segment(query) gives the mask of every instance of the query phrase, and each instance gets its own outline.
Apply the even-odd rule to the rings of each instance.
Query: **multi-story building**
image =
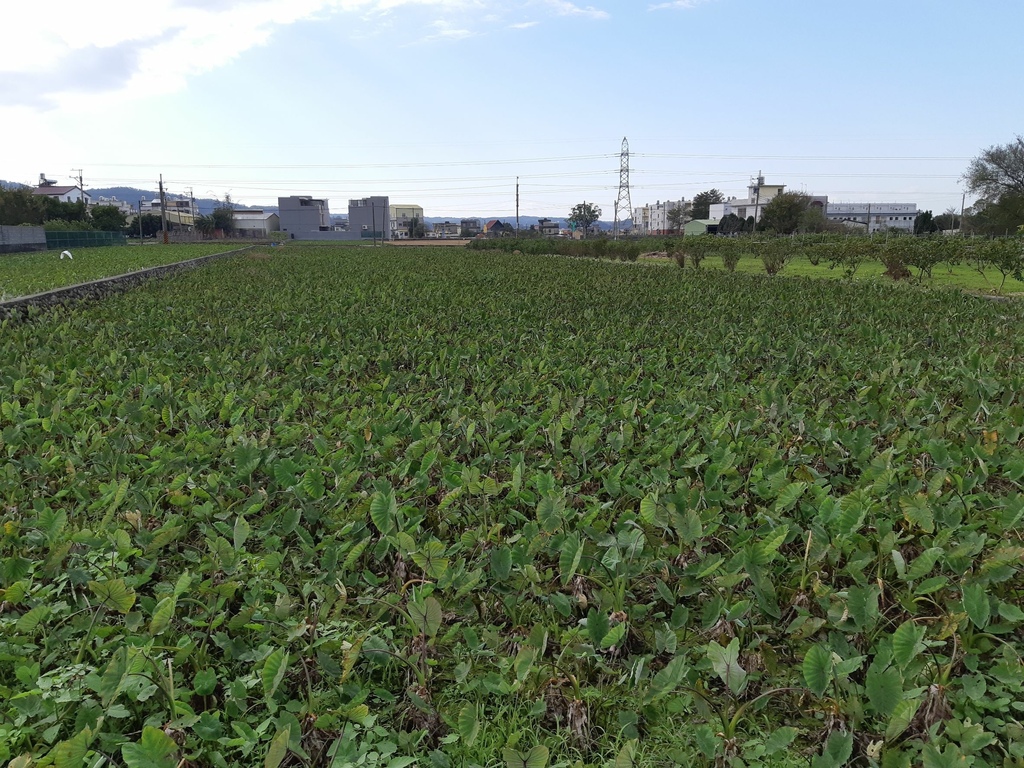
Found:
[[[748,194],[746,198],[731,197],[726,202],[711,204],[709,211],[709,219],[716,222],[729,215],[734,214],[744,220],[753,217],[754,221],[758,221],[765,205],[777,196],[785,191],[785,185],[769,185],[764,183],[764,177],[759,175],[748,187]]]
[[[123,215],[130,216],[135,213],[135,209],[131,203],[120,200],[115,196],[109,197],[101,196],[96,200],[91,202],[89,207],[102,206],[116,207]]]
[[[677,227],[669,222],[669,217],[672,211],[679,209],[686,210],[687,206],[686,200],[682,198],[677,201],[657,201],[654,205],[650,204],[634,209],[632,215],[632,230],[633,234],[642,236],[671,234],[677,232]],[[680,222],[678,226],[681,227],[684,222]]]
[[[558,223],[546,218],[540,218],[537,223],[536,227],[538,232],[543,236],[553,237],[558,235],[560,230]]]
[[[831,203],[826,206],[825,213],[827,219],[844,223],[854,228],[865,228],[868,233],[895,229],[912,233],[918,212],[916,203]]]
[[[461,224],[458,222],[452,222],[446,221],[433,224],[432,233],[433,237],[439,239],[448,239],[459,238],[461,235]]]
[[[390,204],[388,196],[372,196],[367,198],[355,199],[350,199],[348,205],[349,236],[353,239],[376,239],[389,240],[393,239],[391,224]]]
[[[759,221],[766,205],[779,195],[784,193],[787,185],[769,185],[764,183],[764,177],[759,175],[748,187],[748,196],[744,198],[733,197],[722,203],[712,204],[709,209],[709,221],[716,223],[726,216],[733,214],[744,220],[753,218],[755,222]],[[824,209],[828,207],[828,196],[809,196],[811,206]]]
[[[474,237],[483,231],[481,223],[478,218],[463,218],[460,223],[461,232],[459,233],[464,237]]]
[[[167,220],[169,224],[190,227],[194,226],[196,218],[198,218],[198,208],[191,199],[166,199]],[[161,216],[161,202],[159,198],[155,198],[149,201],[140,201],[140,212]]]
[[[423,208],[417,205],[405,204],[389,205],[391,229],[395,239],[407,239],[412,236],[411,227],[414,220],[423,228]]]
[[[327,200],[314,198],[309,196],[278,197],[280,228],[294,238],[302,239],[303,233],[332,231],[331,219]]]

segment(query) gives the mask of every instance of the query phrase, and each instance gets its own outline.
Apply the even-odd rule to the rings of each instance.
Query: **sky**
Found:
[[[41,174],[66,184],[80,169],[87,189],[119,185],[153,189],[161,173],[168,192],[223,198],[252,206],[276,204],[278,195],[328,197],[332,213],[345,213],[348,199],[385,193],[393,203],[421,204],[427,216],[515,216],[517,176],[521,214],[564,218],[578,201],[595,202],[611,220],[618,195],[623,137],[628,138],[631,204],[688,198],[711,187],[742,198],[752,176],[839,202],[913,202],[936,213],[962,204],[964,169],[981,150],[1024,133],[1019,37],[1024,29],[1024,0],[863,0],[857,4],[818,0],[138,0],[5,2],[3,52],[0,65],[0,179],[34,184]]]

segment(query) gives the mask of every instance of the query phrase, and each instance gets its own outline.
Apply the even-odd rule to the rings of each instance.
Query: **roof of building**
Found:
[[[38,187],[33,190],[33,195],[58,196],[80,189],[76,186],[49,186]]]
[[[234,210],[232,213],[234,219],[266,220],[273,216],[277,216],[277,214],[273,212],[265,212],[261,210]]]

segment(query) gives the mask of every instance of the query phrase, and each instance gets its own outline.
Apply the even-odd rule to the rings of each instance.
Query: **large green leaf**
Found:
[[[964,609],[973,624],[979,629],[985,629],[990,621],[991,615],[990,603],[986,587],[983,583],[974,582],[962,586],[962,592]]]
[[[397,529],[398,504],[393,492],[384,493],[378,492],[372,496],[370,503],[370,514],[371,520],[381,535],[387,535],[394,533]]]
[[[286,726],[278,731],[269,746],[267,752],[264,763],[264,768],[278,768],[287,755],[291,732],[290,727]]]
[[[272,698],[283,680],[287,670],[289,659],[289,653],[283,649],[279,648],[272,652],[265,661],[261,674],[261,678],[264,694],[267,698]]]
[[[747,673],[739,663],[739,653],[740,647],[738,638],[733,638],[725,648],[716,642],[708,643],[706,654],[715,672],[733,694],[737,696],[741,693],[746,683]]]
[[[155,636],[161,634],[170,624],[175,612],[177,600],[176,596],[172,595],[162,599],[154,608],[150,624],[150,634]]]
[[[893,633],[892,640],[893,657],[900,669],[905,669],[924,648],[924,640],[926,629],[923,625],[918,625],[912,620],[907,620]]]
[[[429,637],[435,637],[442,623],[443,614],[441,605],[436,598],[430,596],[423,600],[419,600],[409,603],[408,610],[414,626],[418,632]]]
[[[502,752],[502,756],[506,764],[507,768],[546,768],[549,756],[549,751],[546,746],[541,745],[537,745],[527,751],[523,752],[509,747],[505,747]]]
[[[807,686],[816,696],[821,697],[832,680],[833,670],[833,653],[819,643],[810,647],[806,653],[802,667],[804,680]]]
[[[160,729],[145,725],[139,742],[124,744],[121,748],[121,754],[127,768],[175,768],[178,761],[176,757],[177,746],[175,742]]]
[[[127,587],[123,579],[106,579],[108,580],[89,581],[88,585],[100,604],[109,609],[125,614],[129,612],[135,601],[136,597],[135,592]]]
[[[866,678],[865,687],[869,702],[876,712],[883,717],[891,715],[903,696],[903,681],[898,671],[891,667],[880,669],[874,664],[869,668]]]
[[[460,712],[458,720],[458,732],[463,743],[468,747],[472,747],[479,735],[481,729],[481,725],[478,708],[475,704],[471,703],[465,705]]]
[[[565,537],[559,557],[559,563],[560,579],[563,586],[567,586],[575,574],[581,561],[584,550],[578,535],[574,533]]]

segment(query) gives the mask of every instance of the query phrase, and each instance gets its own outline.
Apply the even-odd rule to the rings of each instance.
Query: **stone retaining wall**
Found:
[[[154,278],[160,278],[199,267],[213,260],[249,251],[254,246],[250,246],[221,253],[204,256],[181,262],[148,268],[125,274],[103,278],[93,281],[54,289],[44,292],[0,302],[0,321],[7,318],[17,319],[27,316],[33,307],[44,312],[48,308],[99,298],[122,292]]]

